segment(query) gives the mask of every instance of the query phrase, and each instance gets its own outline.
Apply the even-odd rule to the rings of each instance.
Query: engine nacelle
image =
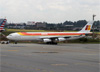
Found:
[[[43,39],[43,41],[44,43],[51,42],[51,39]]]
[[[65,41],[67,39],[65,38],[58,38],[59,41]]]

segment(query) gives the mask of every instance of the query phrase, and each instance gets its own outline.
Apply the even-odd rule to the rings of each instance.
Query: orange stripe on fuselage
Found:
[[[18,34],[25,36],[68,36],[72,35],[70,36],[74,35],[72,36],[77,35],[82,35],[80,34],[85,35],[85,33],[30,33],[22,32],[18,32]]]

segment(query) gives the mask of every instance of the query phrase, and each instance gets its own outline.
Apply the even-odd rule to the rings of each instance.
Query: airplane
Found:
[[[83,29],[77,32],[18,32],[12,33],[7,36],[7,39],[12,40],[16,41],[15,42],[16,45],[17,43],[17,41],[31,41],[36,40],[41,41],[47,44],[57,44],[59,42],[69,40],[73,40],[85,37],[87,34],[91,34],[93,32],[90,32],[91,29],[94,21],[91,21],[89,22],[82,28]]]
[[[7,21],[7,19],[3,19],[3,20],[0,24],[0,33],[4,31],[5,31],[4,27]]]

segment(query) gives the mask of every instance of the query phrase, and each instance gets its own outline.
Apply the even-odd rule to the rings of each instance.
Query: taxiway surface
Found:
[[[4,44],[0,45],[0,72],[99,72],[99,64],[100,66],[99,57],[99,48],[100,50],[99,44],[63,44],[53,45],[37,44],[10,44],[6,45]]]

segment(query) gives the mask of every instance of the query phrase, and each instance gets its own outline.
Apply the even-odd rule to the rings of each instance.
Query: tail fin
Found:
[[[1,32],[5,30],[4,27],[6,23],[7,19],[3,19],[3,20],[0,24],[0,32]]]
[[[87,23],[82,29],[83,30],[78,31],[80,32],[89,33],[92,27],[94,21],[91,21]]]

